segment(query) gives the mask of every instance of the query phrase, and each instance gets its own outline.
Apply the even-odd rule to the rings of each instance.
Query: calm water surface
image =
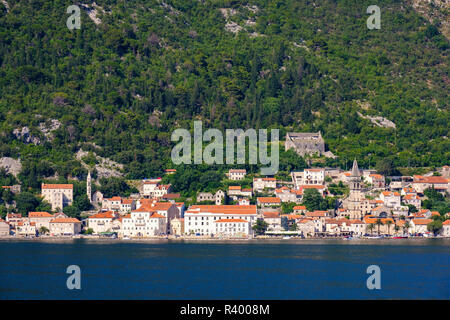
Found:
[[[10,240],[0,241],[0,299],[401,299],[450,299],[450,239],[346,241],[337,240],[315,241],[302,240],[252,241],[229,243],[194,241],[190,242],[172,241],[138,242],[100,241],[78,239],[63,241],[26,241]],[[66,286],[66,268],[70,265],[78,265],[81,269],[81,290],[68,290]],[[365,271],[372,263],[381,267],[381,290],[367,290],[366,281],[369,276]]]

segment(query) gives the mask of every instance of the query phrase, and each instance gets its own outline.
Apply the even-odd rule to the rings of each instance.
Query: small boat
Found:
[[[409,237],[407,236],[396,236],[392,237],[392,239],[406,239]]]
[[[285,236],[281,239],[290,239],[290,237],[289,236]]]
[[[350,236],[346,237],[344,237],[343,240],[353,240],[354,238]]]
[[[367,239],[381,239],[384,237],[380,236],[368,236]]]

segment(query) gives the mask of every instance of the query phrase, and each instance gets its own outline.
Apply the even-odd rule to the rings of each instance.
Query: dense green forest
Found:
[[[96,0],[98,25],[88,15],[89,11],[82,8],[81,29],[69,30],[66,25],[68,7],[73,1],[7,0],[9,10],[0,2],[0,157],[21,158],[23,167],[20,177],[25,186],[38,188],[41,180],[56,173],[61,177],[85,177],[86,171],[74,155],[81,148],[124,165],[123,174],[128,179],[161,176],[165,168],[174,167],[170,161],[171,133],[175,128],[192,128],[194,120],[203,120],[203,127],[225,128],[279,128],[282,139],[287,131],[321,131],[328,147],[339,158],[326,160],[323,164],[346,166],[356,157],[362,167],[388,159],[395,166],[437,166],[450,163],[449,120],[449,42],[438,29],[416,13],[408,1],[381,0],[381,30],[368,30],[366,9],[373,1],[360,0],[284,1],[186,0]],[[395,123],[396,128],[379,127],[363,116],[382,116]],[[38,128],[43,123],[47,123],[56,118],[61,124],[49,138]],[[13,132],[26,126],[38,141],[26,141]],[[281,168],[290,169],[295,156],[283,152]],[[227,30],[237,25],[240,32]],[[300,168],[304,166],[303,159],[297,159]]]

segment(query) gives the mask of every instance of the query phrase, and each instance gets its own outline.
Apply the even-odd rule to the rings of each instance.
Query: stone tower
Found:
[[[89,170],[86,183],[87,195],[90,202],[92,203],[92,183],[91,174]]]
[[[358,219],[362,218],[361,201],[363,200],[361,188],[361,178],[356,159],[355,158],[353,165],[350,178],[349,179],[349,185],[350,191],[349,196],[347,201],[347,205],[350,216],[350,218],[354,219]]]

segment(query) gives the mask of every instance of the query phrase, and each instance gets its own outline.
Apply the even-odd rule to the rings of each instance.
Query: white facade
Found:
[[[41,193],[44,199],[51,204],[53,212],[58,209],[62,210],[64,206],[71,205],[73,201],[73,184],[44,184],[44,182],[41,186]]]
[[[264,190],[265,189],[275,189],[276,187],[276,179],[274,178],[254,178],[253,181],[253,190],[256,191],[260,192]]]
[[[78,234],[81,232],[81,223],[78,219],[72,218],[56,218],[50,222],[50,234],[54,236],[70,236]]]
[[[122,219],[122,233],[123,237],[149,237],[162,235],[167,234],[167,226],[166,219],[161,215],[155,212],[142,212],[134,211]]]
[[[10,235],[10,224],[5,221],[0,219],[0,237],[5,237]]]
[[[246,174],[246,170],[244,169],[230,169],[228,173],[228,178],[232,180],[242,180],[244,179]]]
[[[246,221],[253,225],[257,219],[257,208],[253,205],[227,205],[205,206],[198,205],[192,206],[185,212],[184,220],[185,224],[185,233],[187,234],[212,235],[216,233],[216,226],[213,222],[224,219],[241,219]]]
[[[90,216],[87,220],[87,228],[88,228],[92,229],[94,234],[97,234],[105,232],[113,232],[113,220],[117,218],[115,214],[111,211],[107,211],[109,212],[103,212]]]
[[[248,237],[250,234],[250,222],[246,220],[240,219],[222,219],[214,221],[215,230],[214,234],[215,236],[232,237]]]

